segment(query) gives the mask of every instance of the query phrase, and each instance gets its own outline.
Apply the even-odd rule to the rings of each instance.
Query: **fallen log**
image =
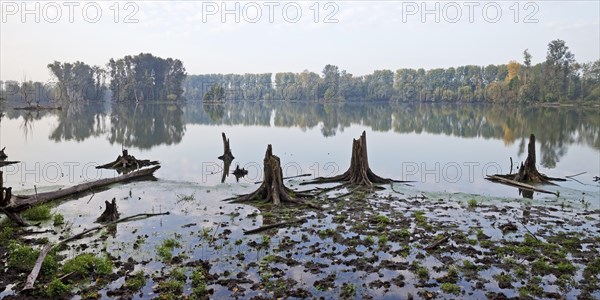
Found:
[[[96,231],[108,226],[111,226],[120,223],[130,221],[137,218],[148,218],[153,216],[166,215],[170,215],[169,211],[164,213],[143,213],[134,215],[124,218],[113,221],[106,224],[97,226],[90,229],[84,230],[83,232],[61,241],[54,245],[50,243],[46,244],[40,253],[32,270],[28,276],[26,283],[22,291],[30,290],[33,289],[36,280],[39,274],[39,272],[47,254],[53,249],[59,246],[71,241],[79,238],[93,231]]]
[[[113,184],[132,181],[147,178],[152,178],[155,171],[161,167],[159,166],[153,166],[155,167],[135,171],[130,173],[111,178],[107,178],[85,183],[79,184],[72,187],[62,189],[55,191],[26,196],[13,196],[13,202],[3,208],[8,211],[18,213],[23,211],[32,206],[53,201],[59,199],[89,193]]]
[[[297,220],[284,222],[283,222],[267,225],[262,226],[254,229],[248,230],[244,230],[244,235],[253,234],[261,232],[267,230],[275,228],[283,227],[291,225],[298,223],[303,223],[307,220],[305,218]]]
[[[497,182],[511,186],[517,187],[520,189],[527,190],[533,192],[538,192],[552,194],[558,196],[558,192],[553,192],[546,190],[527,184],[506,178],[500,176],[494,175],[488,175],[485,179],[495,182]]]

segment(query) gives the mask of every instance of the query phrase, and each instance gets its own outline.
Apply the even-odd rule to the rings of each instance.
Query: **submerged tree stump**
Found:
[[[225,162],[229,161],[230,163],[235,158],[232,153],[230,147],[229,139],[225,137],[227,136],[225,134],[223,131],[222,136],[224,148],[224,154],[218,157],[218,159],[222,160]]]
[[[351,161],[349,169],[345,172],[343,174],[331,177],[321,177],[317,178],[312,181],[301,183],[304,184],[312,184],[338,182],[345,182],[350,184],[370,187],[374,184],[383,184],[397,182],[404,182],[387,178],[383,178],[375,174],[369,167],[367,150],[366,133],[364,130],[359,139],[353,139]]]
[[[263,162],[264,166],[264,179],[260,187],[255,191],[249,194],[236,197],[228,200],[235,202],[258,201],[262,201],[269,202],[276,206],[280,206],[283,203],[290,203],[306,205],[315,208],[319,207],[304,200],[306,200],[311,195],[296,192],[286,187],[283,183],[283,175],[279,156],[272,155],[272,146],[269,144],[266,151],[265,157]]]
[[[148,166],[158,165],[159,163],[158,161],[142,160],[137,159],[133,155],[129,155],[127,149],[122,149],[122,155],[119,155],[115,161],[102,165],[96,167],[96,169],[112,169],[117,170],[118,173],[127,173],[132,171],[138,169]]]
[[[119,219],[119,214],[117,209],[116,198],[113,198],[111,202],[105,201],[106,206],[104,211],[99,218],[97,218],[96,222],[101,223],[111,222]]]
[[[494,181],[494,177],[499,177],[518,182],[525,183],[555,184],[550,181],[566,181],[566,179],[549,177],[541,173],[537,170],[536,163],[535,136],[534,134],[531,134],[529,139],[528,148],[528,154],[526,159],[524,163],[521,163],[517,173],[513,174],[497,174],[492,176],[488,176],[488,179]],[[528,198],[533,196],[529,193],[523,195]]]

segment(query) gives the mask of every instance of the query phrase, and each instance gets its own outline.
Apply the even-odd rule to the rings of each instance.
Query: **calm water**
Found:
[[[520,197],[516,189],[485,181],[485,174],[508,173],[511,156],[515,165],[525,160],[527,139],[531,132],[537,136],[538,168],[549,176],[560,177],[586,172],[572,180],[545,188],[553,191],[559,190],[562,197],[574,201],[583,199],[595,207],[600,206],[600,186],[591,179],[600,173],[600,120],[597,108],[514,107],[477,105],[389,104],[320,104],[265,102],[212,105],[198,103],[101,104],[71,105],[58,112],[25,112],[6,109],[0,125],[0,146],[5,147],[10,160],[19,160],[23,163],[5,168],[5,183],[17,190],[53,188],[114,175],[110,170],[97,171],[94,166],[114,160],[124,146],[137,158],[161,160],[162,167],[156,175],[161,180],[245,190],[262,177],[262,160],[267,144],[272,144],[276,155],[281,157],[285,177],[308,173],[320,176],[328,176],[345,171],[349,164],[352,140],[366,130],[371,168],[381,176],[412,181],[415,189],[420,191],[474,194],[512,199]],[[235,158],[232,169],[238,164],[248,169],[249,175],[237,184],[234,176],[228,176],[221,186],[222,162],[216,158],[223,152],[221,132],[227,133]],[[537,194],[533,198],[549,201],[557,197]]]

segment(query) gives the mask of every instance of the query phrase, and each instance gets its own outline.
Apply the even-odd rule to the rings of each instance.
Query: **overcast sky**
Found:
[[[548,41],[559,38],[565,40],[577,61],[584,62],[600,59],[600,1],[496,1],[463,2],[353,1],[220,2],[194,1],[169,2],[151,1],[129,2],[38,2],[2,1],[2,19],[0,25],[0,80],[52,80],[45,65],[55,60],[72,62],[78,60],[94,65],[104,66],[109,59],[146,52],[159,56],[182,59],[189,74],[226,73],[300,72],[306,69],[320,73],[325,64],[335,64],[355,75],[363,75],[379,69],[451,67],[469,64],[481,65],[505,63],[512,59],[522,62],[522,51],[528,47],[535,63],[545,60]]]

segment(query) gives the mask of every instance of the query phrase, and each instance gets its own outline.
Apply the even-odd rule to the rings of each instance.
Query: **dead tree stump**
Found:
[[[269,202],[276,206],[280,206],[283,203],[290,203],[306,205],[314,208],[318,208],[318,206],[305,201],[311,195],[296,192],[284,186],[280,158],[272,154],[272,146],[269,144],[266,151],[265,157],[263,162],[264,166],[263,181],[260,187],[255,191],[249,194],[236,197],[228,200],[235,202],[258,201],[262,201]]]
[[[122,149],[122,155],[118,155],[115,161],[102,165],[96,167],[96,169],[113,169],[120,173],[128,173],[134,170],[142,168],[147,166],[158,165],[159,163],[158,161],[142,160],[137,159],[133,155],[129,155],[127,149]]]
[[[528,149],[528,155],[524,163],[521,163],[517,174],[515,175],[514,180],[521,182],[544,183],[548,182],[550,180],[544,175],[539,173],[536,167],[536,158],[535,141],[535,137],[532,133],[529,138]]]
[[[218,157],[218,159],[222,160],[225,162],[229,161],[230,163],[235,158],[232,153],[230,147],[229,139],[225,137],[227,136],[225,134],[223,131],[222,136],[224,147],[224,154]]]
[[[119,214],[117,209],[116,198],[113,198],[111,202],[105,201],[106,208],[99,218],[95,222],[102,223],[111,222],[119,219]]]
[[[375,174],[369,167],[367,150],[366,133],[364,130],[359,139],[353,139],[351,161],[349,169],[345,172],[343,174],[331,177],[320,177],[308,182],[302,183],[303,184],[327,183],[336,182],[345,182],[354,185],[358,185],[370,187],[374,184],[383,184],[395,182],[403,182],[387,178],[383,178]]]

